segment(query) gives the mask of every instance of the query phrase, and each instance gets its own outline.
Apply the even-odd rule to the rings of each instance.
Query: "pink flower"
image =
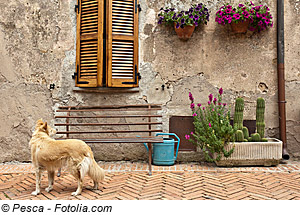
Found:
[[[211,124],[212,123],[209,123],[209,127],[212,127]]]
[[[211,105],[211,103],[212,102],[208,101],[208,105]]]
[[[193,111],[195,107],[195,104],[193,103],[191,103],[190,107]]]
[[[211,110],[214,111],[214,109]]]
[[[211,94],[208,96],[209,98],[210,103],[213,99],[213,95]]]
[[[195,133],[191,132],[191,136],[192,135]]]
[[[197,104],[198,107],[202,107],[201,106],[200,102],[199,104]]]
[[[203,107],[203,110],[205,110],[205,107]]]
[[[194,99],[191,92],[189,92],[189,98],[191,101],[192,103],[194,100]]]
[[[194,112],[193,117],[198,115],[195,113]]]
[[[190,139],[190,135],[185,135],[185,137],[188,141]]]
[[[222,95],[223,93],[223,89],[221,87],[219,90],[219,94]]]
[[[214,98],[214,99],[213,103],[216,104],[217,100],[217,98]]]
[[[223,102],[223,106],[226,106],[228,104],[224,103]]]

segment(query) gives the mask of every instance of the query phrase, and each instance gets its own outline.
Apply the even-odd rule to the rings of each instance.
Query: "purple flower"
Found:
[[[217,100],[217,98],[214,98],[213,103],[216,104]]]
[[[194,112],[193,117],[198,115],[195,113]]]
[[[198,15],[194,15],[194,20],[196,20],[196,22],[199,18],[199,16]]]
[[[217,13],[217,15],[223,16],[223,11],[219,10]]]
[[[211,94],[207,97],[209,97],[209,101],[211,102],[213,98],[213,95]]]
[[[211,105],[211,103],[212,102],[208,101],[208,105]]]
[[[246,19],[250,18],[249,17],[249,13],[246,11],[244,11],[243,14]]]
[[[233,19],[234,18],[237,20],[241,19],[240,18],[240,14],[237,13],[233,15]]]
[[[194,99],[191,92],[189,92],[189,98],[192,103],[194,100]]]
[[[254,6],[253,2],[251,1],[250,0],[250,5],[253,6]]]
[[[181,24],[185,24],[185,19],[183,19],[185,18],[181,19]]]
[[[243,4],[239,4],[240,9],[241,8],[245,6]]]
[[[229,14],[233,11],[231,9],[227,9],[226,8],[225,13]]]
[[[176,26],[177,30],[180,26],[180,25],[177,21]]]
[[[219,94],[222,95],[223,93],[223,89],[221,87],[219,90]]]
[[[255,31],[257,29],[255,27],[251,26],[249,26],[249,30],[251,31]]]
[[[197,104],[198,107],[202,107],[201,106],[200,102],[199,104]]]
[[[223,102],[223,106],[226,106],[228,104],[224,103]]]
[[[190,139],[190,135],[185,135],[185,137],[188,141]]]
[[[195,107],[195,104],[193,103],[191,103],[190,107],[193,111]]]
[[[203,107],[203,110],[205,110],[205,107]]]
[[[172,20],[175,20],[176,16],[176,13],[174,13],[173,17],[172,15]]]
[[[212,127],[211,123],[209,123],[209,127]]]

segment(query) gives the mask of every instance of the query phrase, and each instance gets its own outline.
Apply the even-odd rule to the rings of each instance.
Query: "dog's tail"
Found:
[[[92,160],[89,167],[88,174],[92,179],[93,181],[98,182],[102,181],[103,180],[105,175],[105,171],[98,165],[94,159],[92,159]]]

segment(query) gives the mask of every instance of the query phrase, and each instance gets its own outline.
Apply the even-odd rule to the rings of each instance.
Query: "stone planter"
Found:
[[[229,158],[222,157],[220,161],[216,162],[216,166],[270,166],[279,164],[279,163],[282,158],[282,141],[274,138],[269,138],[267,142],[239,142],[231,143],[225,147],[228,152],[235,144],[235,149]]]

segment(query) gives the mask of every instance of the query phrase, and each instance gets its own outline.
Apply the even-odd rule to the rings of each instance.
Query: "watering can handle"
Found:
[[[176,152],[175,160],[177,160],[178,153],[180,142],[180,138],[174,133],[157,133],[156,136],[163,135],[167,135],[174,136],[177,140],[178,142]]]

